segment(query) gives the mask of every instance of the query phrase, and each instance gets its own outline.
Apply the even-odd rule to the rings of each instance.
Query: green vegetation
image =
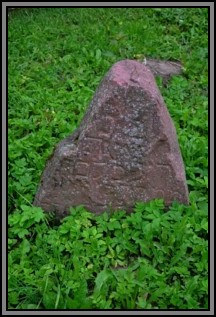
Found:
[[[206,210],[198,209],[194,202],[190,208],[174,204],[165,214],[162,200],[156,200],[148,203],[136,203],[134,213],[128,215],[123,211],[119,211],[112,214],[105,213],[96,217],[82,207],[71,209],[71,214],[64,219],[59,226],[50,226],[43,211],[37,207],[21,206],[22,211],[13,213],[9,219],[10,230],[9,239],[9,289],[10,307],[24,308],[61,309],[134,309],[138,308],[183,309],[192,309],[207,308],[208,304],[206,295],[208,282],[206,273],[208,269],[208,254]]]
[[[8,211],[8,308],[13,309],[208,309],[208,10],[204,8],[67,8],[34,8],[15,10],[9,14],[8,23]],[[71,214],[59,223],[54,220],[54,215],[48,215],[31,204],[46,162],[58,142],[73,131],[79,124],[99,82],[114,62],[127,58],[133,59],[142,56],[154,58],[181,60],[184,68],[183,74],[172,78],[166,87],[162,86],[160,77],[157,81],[175,125],[185,165],[187,181],[190,193],[190,206],[184,206],[174,202],[167,212],[160,199],[147,203],[137,202],[131,215],[121,211],[95,216],[80,206],[71,210]]]

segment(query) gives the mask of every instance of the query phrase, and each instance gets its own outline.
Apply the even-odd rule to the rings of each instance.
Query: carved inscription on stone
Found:
[[[110,208],[116,209],[121,208],[131,211],[136,201],[146,201],[156,198],[163,198],[168,206],[174,200],[184,203],[188,203],[188,194],[183,163],[174,126],[151,72],[146,66],[136,61],[124,60],[115,64],[106,75],[98,88],[85,116],[79,128],[71,135],[58,144],[53,156],[48,162],[41,179],[41,183],[35,198],[34,204],[40,206],[47,211],[55,211],[60,217],[67,213],[70,207],[82,204],[89,210],[96,213],[100,213]]]

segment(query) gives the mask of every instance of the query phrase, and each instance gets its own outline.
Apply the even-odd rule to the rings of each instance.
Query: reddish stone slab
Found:
[[[34,201],[34,205],[40,206],[46,211],[54,211],[60,218],[67,213],[70,207],[82,204],[89,210],[98,214],[110,208],[116,209],[123,208],[130,212],[136,201],[146,201],[156,198],[164,198],[166,205],[170,205],[174,200],[188,204],[188,191],[186,183],[184,167],[174,126],[155,81],[154,76],[150,69],[142,63],[132,60],[125,60],[116,63],[105,76],[98,88],[79,128],[71,135],[58,144],[52,157],[48,162],[43,174],[39,188]]]

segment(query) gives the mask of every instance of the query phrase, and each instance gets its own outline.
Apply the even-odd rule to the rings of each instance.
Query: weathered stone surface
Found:
[[[152,72],[154,76],[158,76],[162,77],[163,84],[165,87],[167,83],[171,77],[171,76],[178,75],[182,73],[182,66],[180,62],[176,61],[167,61],[152,59],[147,59],[146,64],[146,65]]]
[[[174,200],[188,204],[188,194],[183,163],[178,144],[175,129],[162,97],[158,89],[153,75],[149,68],[139,62],[131,60],[125,60],[115,63],[101,83],[79,128],[71,135],[59,143],[52,157],[48,162],[43,174],[40,186],[35,198],[34,204],[41,207],[47,211],[54,211],[60,217],[66,214],[69,207],[82,204],[89,210],[96,213],[100,213],[109,208],[117,209],[123,208],[130,212],[136,201],[146,201],[156,198],[163,198],[167,206]]]

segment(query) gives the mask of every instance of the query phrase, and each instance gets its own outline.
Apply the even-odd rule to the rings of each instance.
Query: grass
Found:
[[[9,14],[8,23],[8,220],[8,308],[13,309],[208,309],[208,10],[203,8],[33,8],[16,10]],[[96,217],[82,207],[71,209],[71,214],[60,223],[55,223],[54,216],[45,214],[42,210],[31,205],[39,183],[41,173],[56,144],[78,126],[97,87],[106,72],[116,61],[128,58],[133,59],[143,55],[147,57],[180,60],[185,68],[182,76],[173,77],[166,88],[156,79],[175,125],[184,162],[190,195],[190,206],[184,206],[174,203],[168,212],[164,211],[163,202],[158,200],[147,203],[137,202],[132,215],[127,215],[122,211],[104,214]]]

